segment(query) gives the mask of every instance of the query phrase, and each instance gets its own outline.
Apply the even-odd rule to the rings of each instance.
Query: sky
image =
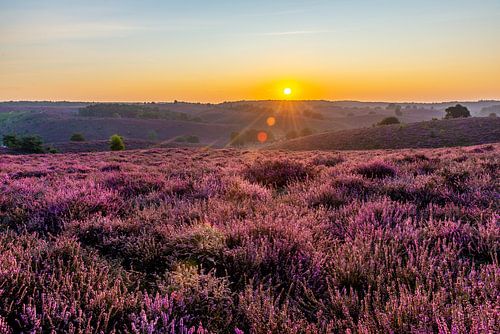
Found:
[[[434,101],[500,99],[500,0],[272,0],[239,1],[235,0],[99,0],[19,0],[0,0],[0,100],[143,101],[184,101],[217,102],[234,100],[283,99],[283,88],[292,88],[292,99],[358,100],[367,101]]]

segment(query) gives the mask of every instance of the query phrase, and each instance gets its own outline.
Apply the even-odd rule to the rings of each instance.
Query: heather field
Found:
[[[438,333],[493,333],[500,328],[500,272],[499,175],[500,143],[473,147],[354,152],[304,152],[183,149],[179,148],[118,152],[17,156],[0,155],[0,333]]]

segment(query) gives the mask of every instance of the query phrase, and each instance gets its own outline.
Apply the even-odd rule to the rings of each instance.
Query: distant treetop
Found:
[[[470,111],[469,111],[467,107],[458,104],[455,106],[449,107],[445,110],[446,114],[444,118],[446,119],[463,118],[471,117]]]

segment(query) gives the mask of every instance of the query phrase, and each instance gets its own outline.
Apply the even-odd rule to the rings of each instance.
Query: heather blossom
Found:
[[[499,144],[463,148],[423,149],[334,153],[187,149],[165,149],[57,155],[2,156],[0,166],[0,333],[9,333],[239,333],[494,333],[500,326],[498,304],[500,272],[499,183]]]

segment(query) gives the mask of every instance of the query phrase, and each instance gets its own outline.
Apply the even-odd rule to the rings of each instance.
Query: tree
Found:
[[[110,137],[110,149],[113,151],[120,151],[125,149],[123,138],[117,134],[115,134]]]
[[[10,135],[4,135],[2,140],[4,145],[9,148],[16,148],[18,144],[18,140],[16,136],[17,135],[12,134]]]
[[[446,114],[444,118],[446,119],[463,118],[471,117],[470,111],[466,107],[459,104],[455,106],[450,107],[445,110]]]
[[[489,117],[496,118],[497,116],[497,114],[493,112],[489,114]]]
[[[73,133],[70,138],[70,141],[81,142],[85,141],[85,139],[83,135],[84,134],[78,133]]]
[[[398,118],[393,116],[389,117],[387,117],[382,120],[377,124],[380,125],[387,125],[396,124],[400,124],[400,122]]]
[[[43,142],[39,136],[28,136],[18,137],[12,134],[13,135],[3,135],[3,141],[4,145],[13,150],[24,153],[44,153],[45,151],[43,147]]]
[[[40,137],[38,136],[25,136],[20,138],[18,146],[19,147],[19,151],[27,153],[44,153],[43,143]]]

